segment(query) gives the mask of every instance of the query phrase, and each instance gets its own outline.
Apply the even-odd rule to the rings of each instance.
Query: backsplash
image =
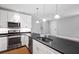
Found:
[[[8,28],[0,28],[0,34],[3,33],[8,33]]]

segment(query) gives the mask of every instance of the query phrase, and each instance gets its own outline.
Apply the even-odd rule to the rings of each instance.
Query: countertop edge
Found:
[[[53,49],[62,54],[64,54],[64,53],[48,45],[44,43],[43,42],[36,39],[33,39],[47,46],[52,49]]]
[[[9,33],[0,33],[0,37],[7,37]],[[30,32],[21,32],[19,33],[21,34],[17,34],[20,32],[17,32],[16,31],[16,35],[19,35],[26,33],[32,33]]]

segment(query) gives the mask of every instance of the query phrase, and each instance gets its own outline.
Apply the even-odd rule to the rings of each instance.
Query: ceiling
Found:
[[[42,4],[0,4],[0,8],[1,7],[12,9],[17,11],[21,11],[24,12],[34,15],[38,14],[37,13],[36,7],[37,8],[39,8],[38,13],[39,17],[46,17],[51,18],[55,15],[56,11],[56,4],[44,4],[46,5]],[[62,16],[63,17],[68,16],[75,15],[79,14],[79,4],[58,4],[58,14]]]

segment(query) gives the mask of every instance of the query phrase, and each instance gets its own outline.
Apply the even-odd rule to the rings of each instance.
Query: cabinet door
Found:
[[[21,24],[21,28],[27,28],[27,21],[26,17],[27,19],[26,15],[22,14],[20,14],[21,20],[20,19]]]
[[[8,11],[8,22],[16,22],[16,23],[20,22],[21,18],[20,20],[20,14],[19,13],[13,12]]]
[[[37,41],[34,41],[34,43],[36,46],[36,51],[38,51],[37,54],[50,54],[49,49],[47,48],[48,47],[43,44]],[[35,48],[34,45],[33,47]]]
[[[28,47],[29,40],[28,37],[29,36],[23,35],[22,34],[21,39],[22,45],[26,45]]]
[[[21,28],[31,28],[31,16],[22,14],[20,14],[21,19],[20,23],[21,21]]]
[[[43,50],[39,42],[35,40],[33,40],[33,54],[44,54],[45,52],[44,48]]]
[[[48,46],[45,45],[39,42],[38,42],[40,46],[40,53],[45,54],[60,54],[60,53],[53,49],[48,47]]]
[[[30,30],[31,28],[32,24],[31,26],[32,22],[32,18],[31,20],[32,16],[28,15],[26,15],[27,26]]]
[[[7,37],[1,37],[0,40],[0,51],[8,50],[7,49]]]
[[[60,53],[54,50],[43,44],[35,40],[33,40],[33,53],[38,54],[60,54]]]
[[[0,11],[0,28],[7,28],[7,11],[1,10]]]
[[[33,54],[39,54],[39,46],[36,44],[38,44],[37,41],[33,40]]]
[[[48,53],[53,54],[62,54],[57,51],[46,46],[46,47],[48,51]]]

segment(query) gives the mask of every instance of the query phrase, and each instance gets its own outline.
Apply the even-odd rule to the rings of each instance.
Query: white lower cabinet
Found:
[[[22,34],[21,39],[22,46],[25,45],[28,47],[29,40],[28,36],[24,35],[23,36]]]
[[[7,37],[0,37],[0,51],[8,50],[7,49]]]
[[[51,48],[50,48],[47,46],[35,40],[33,40],[33,54],[60,54],[60,53]]]

